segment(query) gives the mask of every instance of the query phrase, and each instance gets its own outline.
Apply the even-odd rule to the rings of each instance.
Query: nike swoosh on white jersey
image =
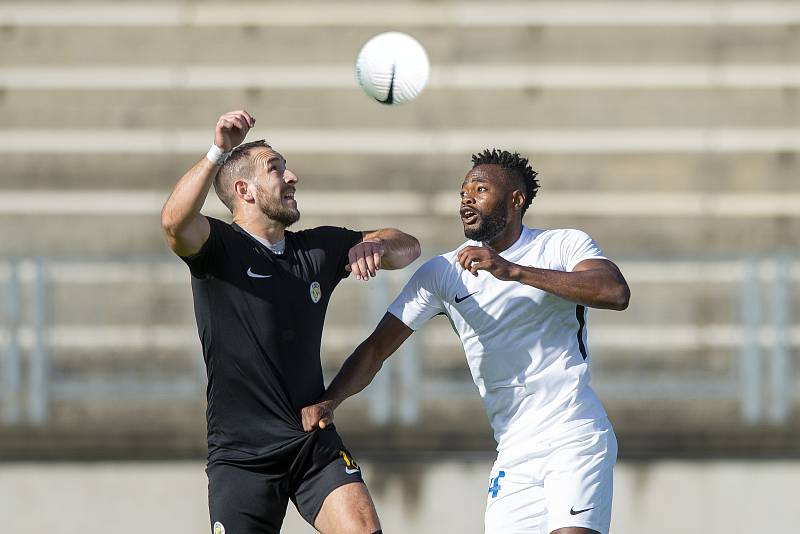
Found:
[[[248,276],[252,278],[268,278],[272,276],[271,274],[269,275],[263,275],[252,272],[251,268],[248,268],[247,273]]]

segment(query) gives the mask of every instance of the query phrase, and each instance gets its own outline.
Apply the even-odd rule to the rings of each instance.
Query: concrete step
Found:
[[[590,64],[600,62],[640,63],[671,62],[791,62],[800,59],[800,38],[789,23],[783,26],[708,27],[704,26],[615,26],[497,27],[470,27],[469,31],[456,27],[418,27],[402,24],[392,26],[392,30],[409,32],[425,46],[432,64],[459,62],[546,63]],[[0,65],[33,65],[220,64],[338,64],[354,62],[360,47],[372,36],[386,30],[386,26],[364,27],[316,27],[310,28],[260,27],[254,23],[239,26],[178,28],[172,27],[32,27],[7,26],[0,36],[0,47],[7,52],[0,59]],[[268,51],[254,56],[242,53],[251,50]],[[221,30],[226,38],[219,39]]]
[[[673,315],[659,323],[643,321],[637,316],[646,306],[649,299],[639,299],[617,322],[610,322],[592,313],[589,323],[589,349],[597,379],[604,382],[628,377],[671,377],[696,373],[716,373],[721,376],[736,377],[743,340],[742,322],[737,317],[725,323],[715,317],[702,320],[681,320]],[[200,343],[194,325],[188,321],[181,324],[85,325],[56,325],[48,330],[50,355],[59,376],[90,376],[92,368],[105,377],[123,376],[159,377],[163,378],[200,376],[197,372],[202,366]],[[425,324],[393,359],[396,374],[415,349],[419,351],[423,373],[469,381],[462,346],[444,319]],[[324,333],[321,356],[327,379],[332,378],[348,355],[367,337],[378,320],[378,316],[363,316],[344,324],[329,314]],[[685,306],[691,313],[699,305],[691,300]],[[799,294],[793,304],[800,302]]]
[[[655,192],[741,192],[800,191],[800,158],[792,152],[575,154],[553,153],[531,153],[523,151],[539,174],[541,198],[534,201],[534,206],[543,202],[548,192],[650,191]],[[12,153],[4,155],[4,167],[0,184],[0,195],[6,190],[67,191],[71,190],[86,191],[142,190],[161,191],[165,201],[171,188],[183,173],[204,155],[205,147],[198,147],[195,154],[35,154]],[[298,192],[344,190],[431,193],[451,191],[457,195],[464,176],[471,167],[471,153],[409,156],[404,154],[388,155],[319,154],[283,151],[291,167],[299,176]],[[482,150],[486,145],[475,145],[474,152]],[[275,149],[282,150],[278,142]]]
[[[126,377],[131,380],[163,382],[191,378],[197,378],[200,382],[204,378],[202,356],[200,351],[124,348],[116,348],[112,350],[102,351],[82,349],[52,349],[51,354],[51,377],[57,380],[74,380],[92,382],[101,385],[111,379],[119,379]]]
[[[595,382],[602,384],[628,379],[633,383],[643,379],[657,381],[661,379],[697,379],[700,374],[733,379],[737,376],[741,348],[733,345],[721,346],[701,343],[681,346],[677,343],[658,345],[658,338],[654,337],[653,342],[639,346],[610,344],[607,335],[611,329],[596,320],[591,326],[588,348],[591,355],[591,368]],[[188,326],[181,331],[190,332],[180,340],[188,348],[139,347],[135,346],[102,348],[87,346],[60,347],[51,345],[49,350],[51,375],[54,380],[90,382],[101,385],[110,381],[125,380],[144,383],[195,380],[202,391],[204,379],[204,366],[199,342]],[[425,376],[471,384],[471,379],[462,347],[455,335],[432,323],[415,334],[421,357],[421,371]],[[366,337],[347,335],[355,341],[347,345],[327,342],[339,329],[329,320],[321,355],[326,381],[330,381],[359,342]],[[409,347],[405,346],[389,360],[392,370],[385,371],[397,380],[404,364],[410,359]],[[643,337],[633,324],[626,329],[634,337]],[[667,323],[662,330],[668,334],[676,329]]]
[[[51,349],[49,372],[54,385],[52,391],[57,400],[86,401],[111,393],[109,385],[119,384],[119,395],[144,401],[151,396],[202,400],[205,388],[205,369],[200,350],[163,351],[128,348],[104,352]],[[656,386],[661,381],[698,383],[707,378],[710,382],[729,381],[735,389],[739,368],[739,350],[708,347],[694,350],[621,349],[605,346],[593,347],[590,339],[592,382],[608,401],[619,402],[630,399],[632,393],[618,390],[620,384],[633,385],[648,382]],[[458,386],[464,394],[457,399],[467,399],[474,386],[460,345],[456,342],[451,346],[438,345],[423,352],[420,372],[424,377]],[[325,349],[321,355],[326,384],[330,382],[352,350],[338,351]],[[378,381],[389,379],[401,385],[401,367],[409,361],[410,355],[402,350],[390,358]],[[417,383],[407,383],[406,387],[416,387]],[[132,394],[139,384],[139,394]],[[159,384],[161,389],[157,391],[152,387]],[[185,392],[178,396],[179,387]]]
[[[144,327],[194,325],[188,271],[185,281],[166,284],[136,282],[105,284],[101,282],[74,284],[52,281],[48,284],[49,321],[57,326],[114,325],[134,325]],[[627,313],[592,311],[593,322],[615,326],[625,325],[724,324],[741,322],[740,301],[743,281],[737,279],[721,282],[701,278],[693,282],[678,282],[638,281],[633,274],[629,274],[633,298]],[[328,322],[340,327],[372,329],[403,284],[414,271],[414,267],[392,274],[392,282],[385,287],[378,287],[380,280],[376,279],[370,282],[343,281],[335,291],[328,312]],[[624,272],[628,264],[623,260],[617,260]],[[665,264],[663,276],[668,277],[669,264]],[[663,304],[667,302],[681,302],[679,307]],[[449,326],[443,323],[444,331],[449,332]],[[800,287],[796,296],[800,302]],[[385,271],[378,276],[389,276]]]
[[[633,295],[629,309],[623,313],[592,309],[589,315],[589,347],[600,371],[613,378],[632,373],[654,374],[694,370],[731,373],[744,340],[741,328],[743,322],[742,281],[731,273],[726,277],[708,272],[709,277],[680,282],[662,282],[642,280],[642,267],[621,260],[622,270],[628,272]],[[101,367],[112,374],[136,368],[142,371],[185,370],[186,362],[195,361],[200,352],[187,282],[178,281],[160,284],[70,283],[52,281],[48,288],[48,338],[54,360],[66,369]],[[329,309],[323,341],[323,364],[330,374],[335,372],[352,349],[368,336],[411,270],[394,274],[394,282],[375,296],[377,280],[369,284],[347,280],[336,290]],[[463,368],[463,350],[445,318],[435,318],[413,338],[424,355],[424,369],[446,374]],[[19,337],[25,351],[30,349],[29,306],[24,306],[20,316],[24,332]],[[794,283],[789,307],[800,305],[800,286]],[[662,275],[668,277],[681,271],[679,264],[665,264]],[[772,295],[765,287],[761,309],[772,309]],[[28,295],[31,289],[24,285],[22,295]]]
[[[733,254],[745,250],[752,254],[769,254],[777,250],[796,249],[800,243],[800,218],[782,216],[711,217],[663,216],[624,216],[538,215],[533,207],[525,219],[528,225],[541,228],[579,228],[591,234],[610,257],[635,256],[668,257],[703,254]],[[166,250],[157,215],[145,216],[82,216],[0,215],[0,226],[14,230],[0,235],[0,255],[130,255],[162,253]],[[452,250],[464,241],[460,221],[454,216],[336,216],[309,216],[303,218],[304,227],[334,223],[359,230],[395,226],[420,238],[426,257]]]
[[[4,117],[3,129],[53,129],[143,129],[147,130],[208,129],[210,139],[218,116],[227,110],[246,108],[260,122],[252,134],[278,139],[282,129],[406,129],[435,130],[439,128],[509,129],[640,128],[662,130],[673,128],[773,128],[792,127],[800,123],[800,92],[778,88],[726,88],[681,90],[601,89],[592,90],[544,89],[455,90],[430,88],[413,104],[390,109],[368,100],[353,80],[351,89],[232,89],[184,91],[162,90],[110,90],[92,91],[6,90],[0,97],[0,113]]]

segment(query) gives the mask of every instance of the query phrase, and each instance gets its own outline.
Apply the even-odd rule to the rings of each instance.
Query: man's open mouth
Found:
[[[480,216],[478,212],[473,209],[469,208],[461,208],[460,213],[462,221],[465,225],[470,225],[474,224],[478,221]]]

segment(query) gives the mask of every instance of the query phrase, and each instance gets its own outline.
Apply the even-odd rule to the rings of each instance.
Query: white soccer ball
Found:
[[[381,103],[389,105],[398,104],[412,100],[420,94],[427,82],[429,74],[429,62],[426,52],[417,40],[407,34],[396,32],[388,32],[373,36],[362,48],[356,61],[356,76],[360,85],[367,95]]]

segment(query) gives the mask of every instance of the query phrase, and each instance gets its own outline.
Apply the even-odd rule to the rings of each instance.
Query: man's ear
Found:
[[[248,182],[244,180],[236,180],[233,185],[235,196],[241,198],[247,202],[251,202],[254,201],[254,195],[252,191],[252,188]]]
[[[523,191],[519,190],[514,190],[512,194],[512,203],[515,209],[521,210],[525,202],[525,195]]]

